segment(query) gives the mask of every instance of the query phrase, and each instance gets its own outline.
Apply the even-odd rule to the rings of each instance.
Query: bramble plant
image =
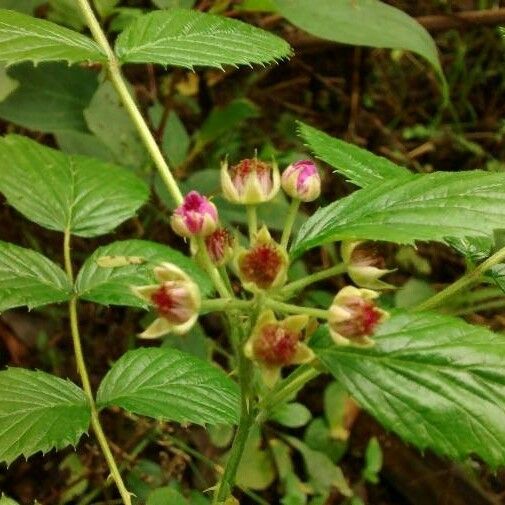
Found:
[[[220,168],[222,195],[246,214],[248,237],[240,236],[219,221],[220,207],[194,189],[183,195],[120,70],[123,63],[148,63],[189,67],[269,63],[289,57],[291,49],[283,40],[242,22],[190,10],[176,9],[140,15],[127,26],[112,49],[88,1],[77,0],[94,40],[48,21],[0,9],[0,60],[9,64],[58,61],[101,64],[132,121],[175,205],[169,221],[173,232],[187,240],[190,255],[184,255],[167,246],[143,240],[117,241],[96,250],[76,274],[72,254],[72,237],[90,238],[108,233],[135,214],[150,196],[147,185],[129,170],[90,157],[66,154],[19,135],[7,135],[0,140],[0,189],[9,204],[34,223],[62,233],[63,268],[36,251],[0,241],[0,311],[67,302],[76,365],[82,385],[43,372],[12,367],[0,372],[0,460],[9,464],[17,458],[74,445],[92,428],[124,505],[133,502],[100,421],[100,410],[110,407],[122,408],[131,415],[198,425],[236,425],[232,446],[213,490],[212,504],[232,504],[238,467],[249,439],[269,420],[288,416],[301,406],[292,402],[296,393],[319,374],[331,374],[337,382],[333,384],[408,443],[459,460],[477,455],[494,469],[505,464],[505,339],[486,329],[469,324],[451,314],[472,308],[461,294],[472,287],[495,282],[502,286],[505,248],[493,248],[505,218],[505,181],[502,174],[481,172],[414,174],[388,161],[300,122],[298,131],[312,153],[361,189],[314,212],[292,236],[301,204],[318,201],[321,191],[320,171],[312,159],[299,160],[285,167],[256,155],[244,160],[224,160]],[[91,386],[79,330],[78,305],[80,301],[148,309],[156,316],[139,333],[140,339],[155,339],[172,332],[184,338],[202,314],[221,313],[230,351],[228,370],[170,347],[142,347],[129,351],[114,363],[95,393]],[[467,257],[468,271],[454,283],[415,306],[400,310],[389,307],[381,293],[394,287],[382,279],[390,273],[374,243],[381,241],[403,244],[436,240],[450,245]],[[284,435],[270,446],[279,461],[291,446],[319,468],[310,470],[312,492],[334,485],[351,501],[353,492],[330,459],[292,437]],[[339,242],[341,261],[295,280],[289,267],[308,250]],[[318,282],[338,276],[348,281],[328,305],[302,304],[300,294]],[[281,190],[291,201],[281,234],[267,227],[257,215],[258,207],[268,207]],[[366,453],[369,465],[362,476],[373,483],[380,465],[380,449],[373,438]],[[283,485],[297,487],[301,481],[292,473],[283,472]],[[329,476],[317,481],[317,470],[329,467]],[[345,439],[345,429],[334,422],[335,434]]]

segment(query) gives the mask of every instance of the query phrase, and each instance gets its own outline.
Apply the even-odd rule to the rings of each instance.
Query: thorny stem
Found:
[[[251,242],[254,238],[257,232],[257,209],[255,205],[247,205],[246,208],[248,224],[249,234],[249,238]]]
[[[300,204],[300,199],[292,199],[285,222],[280,244],[284,249],[288,249],[287,248],[291,234],[297,215]]]
[[[295,305],[281,302],[273,299],[265,298],[264,301],[264,305],[278,312],[290,314],[301,314],[305,315],[312,316],[319,319],[328,319],[329,312],[326,310],[309,307],[299,306]]]
[[[447,299],[471,284],[479,280],[482,275],[493,266],[505,260],[505,247],[503,247],[494,254],[480,264],[473,270],[464,275],[455,282],[444,289],[427,300],[423,302],[414,308],[415,311],[424,311],[432,309],[438,306]]]
[[[76,365],[91,412],[91,425],[106,461],[114,481],[125,505],[131,505],[131,497],[123,481],[119,470],[108,444],[106,437],[99,420],[98,412],[94,398],[84,358],[80,336],[78,323],[77,308],[77,296],[73,295],[69,302],[69,313],[71,333],[73,342]],[[74,278],[71,259],[70,236],[70,231],[67,227],[64,234],[64,259],[65,267],[68,279],[72,284]]]
[[[309,285],[322,280],[344,273],[347,269],[345,263],[340,263],[331,267],[312,274],[290,283],[285,286],[280,292],[281,296],[286,297],[297,291],[299,291]]]
[[[176,205],[180,205],[183,200],[182,194],[158,145],[129,91],[121,72],[119,62],[110,45],[90,5],[88,0],[77,0],[81,11],[92,34],[94,39],[104,52],[107,58],[106,65],[110,79],[115,88],[138,131],[144,144],[152,158],[160,174]]]

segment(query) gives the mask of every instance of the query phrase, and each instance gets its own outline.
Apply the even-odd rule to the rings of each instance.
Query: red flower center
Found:
[[[182,323],[188,320],[191,315],[191,310],[188,304],[190,303],[189,297],[187,291],[184,287],[177,286],[173,283],[167,283],[161,287],[151,295],[151,301],[155,306],[160,316],[161,316],[175,323]]]
[[[240,270],[244,278],[248,281],[253,282],[259,287],[263,289],[267,289],[271,286],[278,274],[282,266],[283,260],[281,254],[277,251],[275,247],[269,244],[260,244],[250,249],[241,259],[239,263]]]
[[[360,337],[373,335],[378,324],[382,318],[382,314],[373,302],[361,299],[362,298],[350,299],[345,305],[345,307],[351,314],[351,319],[338,324],[336,329],[343,337]]]
[[[294,332],[289,331],[279,325],[273,324],[267,324],[262,328],[260,337],[255,340],[253,344],[253,348],[254,356],[266,364],[272,366],[281,366],[290,364],[295,356],[297,346],[299,341],[300,335]]]

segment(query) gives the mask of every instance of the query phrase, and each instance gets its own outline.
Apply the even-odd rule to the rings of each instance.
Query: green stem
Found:
[[[502,297],[504,296],[504,292],[498,287],[489,286],[473,291],[462,293],[455,297],[450,301],[451,305],[459,307],[481,302],[488,299]]]
[[[344,263],[340,263],[331,267],[312,274],[305,277],[296,281],[290,283],[285,286],[280,292],[281,295],[286,297],[297,291],[299,291],[311,284],[343,273],[348,269]]]
[[[505,260],[505,247],[499,250],[494,254],[480,264],[473,270],[469,272],[443,290],[431,297],[414,308],[415,311],[424,311],[432,309],[438,306],[447,299],[471,284],[478,281],[485,272],[495,265]]]
[[[299,207],[301,202],[297,199],[292,199],[286,218],[280,244],[284,249],[287,249],[292,230],[296,219]]]
[[[203,300],[201,306],[201,311],[205,313],[212,312],[224,311],[236,309],[243,309],[245,310],[250,309],[254,302],[253,300],[243,300],[232,298],[220,298],[216,299],[211,299]]]
[[[306,383],[320,375],[322,373],[309,364],[305,364],[300,366],[285,379],[280,382],[269,394],[262,399],[258,406],[259,408],[260,414],[257,419],[258,423],[262,422],[267,419],[272,409],[285,401],[302,388]]]
[[[449,311],[450,314],[458,316],[470,314],[482,311],[490,310],[505,307],[505,299],[500,299],[492,300],[480,303],[467,307],[461,307],[457,309]]]
[[[255,205],[247,205],[246,208],[248,224],[249,232],[249,238],[252,243],[254,238],[257,233],[258,224],[257,223],[257,209]]]
[[[311,307],[307,307],[284,303],[273,299],[265,298],[263,304],[268,307],[275,311],[283,313],[292,314],[301,314],[305,315],[312,316],[319,319],[328,319],[328,311]]]
[[[70,326],[74,349],[77,370],[81,379],[82,385],[90,407],[91,413],[91,425],[115,483],[125,505],[131,505],[131,497],[123,481],[120,473],[107,441],[106,437],[99,420],[98,412],[94,398],[85,362],[79,331],[77,311],[77,296],[73,295],[69,302],[69,312]],[[67,275],[70,282],[73,282],[74,277],[72,267],[70,241],[70,231],[66,228],[64,236],[64,261]]]
[[[129,91],[121,72],[119,62],[110,45],[100,24],[87,0],[77,0],[81,11],[92,34],[94,39],[104,52],[107,57],[106,65],[110,79],[129,115],[136,127],[145,146],[153,160],[176,205],[180,205],[183,200],[181,192],[170,170],[156,141]]]
[[[217,269],[212,262],[208,254],[207,248],[204,239],[201,237],[197,237],[196,240],[198,249],[197,253],[205,269],[209,275],[213,283],[219,294],[222,298],[226,298],[233,297],[233,293],[229,291]]]

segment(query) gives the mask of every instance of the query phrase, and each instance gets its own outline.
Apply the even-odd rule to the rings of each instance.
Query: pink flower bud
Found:
[[[395,287],[379,279],[391,271],[385,268],[385,261],[383,256],[379,254],[375,247],[371,244],[361,241],[343,241],[341,247],[341,253],[343,261],[347,267],[347,271],[349,276],[355,284],[361,287],[372,289],[390,289]]]
[[[192,237],[197,235],[204,236],[208,236],[216,229],[218,221],[218,213],[215,205],[206,198],[195,191],[191,191],[186,195],[182,204],[176,208],[171,217],[171,225],[173,230],[179,235],[183,237]]]
[[[180,269],[171,263],[164,263],[154,269],[154,275],[159,284],[135,287],[131,287],[134,293],[156,309],[159,317],[139,336],[143,338],[156,338],[168,333],[182,334],[187,332],[197,320],[201,302],[199,290],[196,284]]]
[[[250,249],[242,249],[237,256],[236,263],[236,268],[240,279],[244,287],[250,291],[264,290],[277,288],[285,283],[287,275],[287,269],[289,264],[289,260],[284,249],[272,239],[266,227],[263,227],[256,236]]]
[[[309,320],[308,316],[302,315],[288,317],[281,321],[277,321],[274,314],[270,309],[260,315],[250,337],[245,345],[244,350],[245,355],[254,361],[259,367],[264,381],[268,387],[272,387],[279,378],[283,366],[305,363],[313,359],[314,354],[303,342],[304,330]]]
[[[369,338],[373,334],[380,323],[389,317],[388,313],[377,307],[374,301],[379,295],[377,292],[367,289],[362,289],[351,286],[346,286],[337,293],[329,310],[328,322],[330,334],[336,344],[347,345],[351,343],[362,345],[373,345],[373,340]]]
[[[231,233],[226,228],[217,228],[214,232],[206,237],[205,242],[209,256],[213,264],[217,266],[221,266],[227,263],[233,256],[235,240]]]
[[[221,166],[221,184],[223,193],[226,199],[233,203],[254,205],[268,201],[275,197],[279,190],[280,184],[280,178],[278,168],[275,162],[271,165],[255,158],[251,159],[245,159],[228,169],[228,162],[224,161]]]
[[[305,202],[309,202],[318,198],[321,192],[321,181],[318,169],[314,162],[310,160],[302,160],[289,165],[282,174],[281,183],[283,190],[291,197]]]

